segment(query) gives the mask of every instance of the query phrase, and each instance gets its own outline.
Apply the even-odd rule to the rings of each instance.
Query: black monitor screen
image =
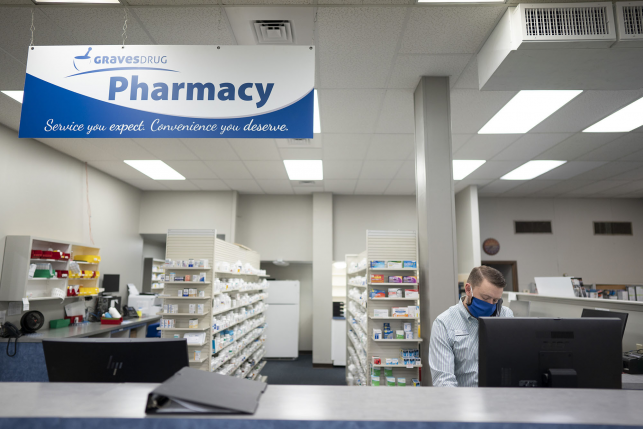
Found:
[[[187,339],[107,339],[81,338],[79,339],[42,339],[43,347],[49,382],[80,382],[113,383],[133,382],[142,383],[162,383],[184,367],[189,367]],[[70,356],[73,361],[80,364],[70,364]]]
[[[621,321],[617,318],[580,318],[572,319],[550,318],[479,318],[479,387],[564,387],[620,389],[622,369]]]
[[[617,318],[621,320],[622,324],[622,334],[624,335],[625,330],[628,317],[628,313],[616,312],[605,310],[592,309],[584,308],[581,317],[586,318],[586,317],[601,318]]]
[[[104,292],[118,293],[120,284],[120,274],[103,274],[103,280],[102,287],[104,288]]]

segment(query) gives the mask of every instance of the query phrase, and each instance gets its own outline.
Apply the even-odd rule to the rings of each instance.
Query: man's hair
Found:
[[[467,281],[473,288],[480,285],[484,279],[486,280],[495,286],[505,289],[506,282],[503,276],[499,271],[494,268],[487,266],[482,266],[473,268],[469,276]]]

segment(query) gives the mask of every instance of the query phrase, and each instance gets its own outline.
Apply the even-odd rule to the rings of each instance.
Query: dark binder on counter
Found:
[[[260,397],[267,387],[266,383],[238,378],[194,369],[185,367],[150,393],[147,399],[146,414],[254,414],[258,406]]]

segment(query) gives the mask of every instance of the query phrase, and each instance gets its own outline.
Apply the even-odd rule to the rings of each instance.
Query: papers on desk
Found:
[[[127,284],[128,289],[130,297],[131,296],[136,296],[140,294],[137,288],[134,284]]]

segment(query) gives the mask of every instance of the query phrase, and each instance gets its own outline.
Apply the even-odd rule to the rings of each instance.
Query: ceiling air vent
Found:
[[[515,221],[515,234],[532,233],[552,233],[552,226],[551,221]]]
[[[253,22],[258,43],[261,44],[293,44],[293,38],[292,27],[290,21],[284,20],[258,20]]]
[[[303,181],[299,181],[298,184],[302,186],[310,186],[315,185],[316,182],[314,181],[307,180]]]
[[[287,144],[288,146],[299,147],[311,147],[313,143],[313,139],[287,139]]]
[[[639,1],[635,2],[616,2],[616,8],[617,22],[618,42],[615,47],[643,47],[643,2]]]
[[[632,222],[594,222],[594,235],[632,235]]]
[[[606,35],[610,34],[610,16],[611,8],[604,4],[588,6],[571,6],[551,5],[542,6],[532,5],[524,5],[524,28],[526,36],[549,37],[557,38],[561,36],[570,36],[574,38],[580,38]]]

